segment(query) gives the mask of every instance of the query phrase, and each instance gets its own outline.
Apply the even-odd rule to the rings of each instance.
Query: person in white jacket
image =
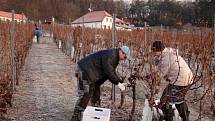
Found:
[[[160,102],[161,107],[165,108],[165,103],[170,102],[174,103],[178,111],[180,116],[183,120],[184,121],[189,121],[189,112],[188,107],[184,99],[186,94],[189,89],[193,79],[193,74],[191,70],[183,58],[178,54],[178,50],[177,49],[169,48],[165,47],[163,43],[160,41],[154,41],[152,45],[152,52],[154,56],[155,64],[157,65],[159,74],[163,79],[169,82],[169,83],[164,90],[162,95],[161,98],[161,104]]]

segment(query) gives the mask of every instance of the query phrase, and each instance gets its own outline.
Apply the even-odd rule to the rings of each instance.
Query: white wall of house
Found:
[[[11,21],[13,19],[10,18],[1,16],[1,18],[0,16],[1,21],[9,21],[7,20]]]
[[[112,25],[113,21],[112,17],[105,17],[102,22],[102,28],[105,29],[112,29]]]
[[[112,29],[113,18],[111,17],[105,17],[102,22],[98,22],[84,23],[84,26],[87,27],[93,28],[97,28],[102,29],[100,28],[105,29]],[[129,26],[125,27],[127,26],[123,23],[118,23],[120,22],[116,23],[116,29],[119,30],[132,30],[129,28],[127,27]],[[81,23],[77,23],[79,24],[72,24],[73,27],[81,26],[82,28],[83,24]],[[118,24],[120,25],[117,25]]]
[[[102,22],[94,22],[90,23],[84,23],[85,28],[86,27],[95,28],[101,28],[102,26]],[[83,24],[81,23],[79,24],[73,24],[71,25],[75,27],[79,26],[83,26]]]
[[[6,21],[8,19],[5,17],[1,17],[0,15],[0,20],[2,21]]]
[[[12,18],[4,17],[0,16],[0,20],[3,21],[8,21],[6,20],[12,21]],[[22,20],[20,19],[13,19],[18,22],[22,22]],[[23,21],[24,22],[26,22],[25,18]]]

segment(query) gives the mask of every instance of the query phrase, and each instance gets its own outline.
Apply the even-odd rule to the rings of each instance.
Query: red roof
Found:
[[[84,16],[84,21],[85,23],[96,22],[102,22],[105,17],[112,17],[111,14],[107,13],[109,12],[103,11],[92,11],[94,12],[90,12],[86,14],[72,22],[73,24],[82,23],[83,22],[83,18]]]
[[[12,18],[10,17],[12,17],[12,13],[10,12],[8,12],[0,11],[0,17]],[[14,18],[17,19],[21,20],[24,19],[25,21],[26,17],[27,16],[20,14],[14,14]]]

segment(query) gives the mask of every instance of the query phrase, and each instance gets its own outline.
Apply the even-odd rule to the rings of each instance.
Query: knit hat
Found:
[[[158,51],[163,51],[165,47],[163,43],[160,41],[154,41],[152,45],[151,49],[153,52]]]

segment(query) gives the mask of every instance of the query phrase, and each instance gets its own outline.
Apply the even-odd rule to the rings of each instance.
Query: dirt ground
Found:
[[[72,70],[76,64],[71,63],[68,57],[62,53],[52,41],[49,37],[43,37],[40,44],[34,43],[32,47],[26,60],[26,62],[19,80],[20,81],[20,85],[16,87],[16,91],[13,97],[13,107],[8,109],[8,117],[15,121],[68,121],[71,117],[74,105],[76,101],[76,80],[73,80],[72,76],[74,71]]]
[[[58,49],[56,45],[51,38],[47,37],[43,37],[40,44],[34,43],[32,47],[26,60],[26,62],[19,80],[20,85],[16,87],[16,90],[13,96],[13,107],[8,109],[8,114],[7,116],[9,120],[18,121],[69,121],[72,115],[73,110],[75,103],[77,99],[76,90],[76,80],[74,77],[74,70],[75,64],[71,62],[68,56],[62,53],[60,49]],[[119,109],[120,95],[120,91],[116,86],[116,102],[113,104],[110,99],[111,82],[106,82],[102,87],[102,107],[111,108],[111,121],[127,121],[132,105],[132,99],[126,94],[124,105],[122,109]],[[144,103],[144,93],[143,89],[140,85],[137,89],[138,94],[137,97],[138,98],[134,118],[135,121],[141,121],[142,110]],[[198,113],[192,109],[191,114],[191,121],[197,118]],[[212,121],[212,119],[204,119],[201,121]]]

